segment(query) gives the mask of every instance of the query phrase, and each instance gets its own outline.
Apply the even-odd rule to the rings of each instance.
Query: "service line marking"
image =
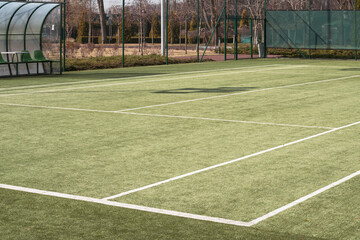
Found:
[[[173,118],[190,119],[202,120],[215,121],[227,122],[242,123],[254,124],[267,125],[281,126],[290,127],[310,128],[329,129],[334,129],[333,127],[315,126],[300,125],[292,124],[271,123],[265,122],[248,121],[238,120],[221,119],[213,118],[205,118],[201,117],[183,116],[171,115],[153,114],[139,113],[133,112],[118,112],[120,113],[134,115],[146,116],[161,117]]]
[[[104,200],[108,200],[117,198],[134,193],[158,186],[167,183],[181,179],[187,177],[200,173],[207,171],[227,165],[241,161],[249,158],[257,156],[276,150],[296,144],[302,142],[331,133],[337,131],[353,126],[360,124],[360,121],[350,124],[336,128],[320,133],[304,138],[300,139],[287,143],[271,148],[261,151],[248,155],[235,159],[229,161],[214,165],[201,169],[181,175],[164,180],[138,188],[127,191],[111,196],[104,198]]]
[[[149,108],[166,106],[170,105],[186,103],[199,101],[213,99],[226,97],[239,95],[253,93],[266,91],[280,89],[291,87],[295,87],[300,86],[315,84],[328,82],[341,80],[355,78],[360,77],[360,75],[355,75],[351,76],[343,77],[338,78],[328,79],[310,82],[294,84],[268,88],[253,90],[242,92],[227,94],[213,96],[187,100],[180,101],[168,103],[159,104],[146,106],[141,107],[118,110],[118,112],[132,111],[135,110],[145,109]]]
[[[34,85],[24,86],[14,87],[4,88],[0,88],[0,90],[12,90],[25,89],[34,88],[47,87],[63,85],[73,85],[87,83],[92,83],[108,81],[126,80],[131,79],[141,79],[145,78],[173,76],[189,74],[200,73],[215,72],[233,70],[249,69],[256,68],[264,67],[281,66],[285,66],[282,64],[272,64],[270,65],[252,66],[246,67],[230,68],[211,70],[194,71],[184,72],[171,73],[163,74],[158,74],[142,76],[129,77],[115,78],[110,78],[95,80],[89,80],[72,82],[54,83],[48,84]],[[129,84],[138,83],[136,82],[130,82],[126,83],[126,82],[122,84]],[[292,66],[290,65],[285,65],[288,66]],[[82,75],[78,75],[76,76],[80,76]],[[122,73],[117,73],[120,74]]]
[[[128,82],[112,83],[99,85],[95,85],[76,87],[68,88],[54,89],[37,91],[27,92],[16,93],[4,94],[0,94],[0,97],[15,96],[22,95],[26,95],[40,93],[48,93],[60,91],[69,91],[73,90],[82,89],[94,88],[107,87],[132,84],[147,83],[159,82],[166,81],[184,79],[193,78],[200,78],[216,76],[223,75],[233,74],[237,72],[246,73],[250,73],[267,71],[280,70],[290,69],[304,67],[309,67],[306,65],[300,65],[294,66],[290,65],[290,66],[275,68],[271,68],[255,70],[237,71],[234,70],[225,72],[201,75],[197,75],[183,76],[176,77],[163,79],[149,80],[144,81]]]
[[[343,183],[359,175],[360,175],[360,170],[354,173],[343,178],[320,189],[314,192],[296,200],[286,205],[260,217],[249,222],[239,221],[227,219],[194,214],[170,210],[149,207],[138,205],[124,203],[82,196],[41,190],[36,189],[10,185],[4,184],[0,184],[0,188],[18,191],[31,193],[62,198],[93,203],[123,208],[128,209],[136,210],[153,213],[173,216],[204,221],[239,226],[250,227],[259,223],[282,212],[303,202]]]
[[[150,114],[130,112],[122,112],[107,110],[96,110],[90,109],[72,108],[60,107],[48,106],[32,105],[22,104],[4,103],[0,103],[0,105],[10,106],[23,107],[37,108],[52,109],[63,110],[76,111],[95,112],[104,113],[125,114],[130,115],[149,116],[156,117],[177,118],[184,119],[203,120],[214,121],[225,122],[242,123],[251,124],[268,125],[277,126],[292,127],[307,128],[330,129],[335,129],[331,127],[317,126],[309,126],[305,125],[287,124],[276,123],[262,122],[250,121],[234,120],[224,119],[208,118],[196,117],[186,116],[166,115],[154,114]]]

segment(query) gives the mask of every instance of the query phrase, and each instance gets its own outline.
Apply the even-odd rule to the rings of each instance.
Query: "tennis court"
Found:
[[[360,235],[359,181],[360,169],[360,98],[360,64],[352,61],[258,59],[235,61],[76,72],[55,76],[0,79],[0,120],[1,124],[0,173],[0,231],[6,239],[23,238],[30,239],[69,238],[107,239],[358,239]]]

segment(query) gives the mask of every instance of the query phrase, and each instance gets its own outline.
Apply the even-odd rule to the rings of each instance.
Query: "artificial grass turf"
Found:
[[[337,127],[357,121],[360,112],[358,106],[358,98],[357,93],[360,86],[360,82],[356,79],[346,79],[346,80],[285,88],[246,94],[246,91],[236,96],[190,102],[186,104],[170,105],[153,108],[135,110],[136,112],[152,114],[161,114],[170,115],[200,117],[237,120],[274,123],[306,125],[311,126]]]
[[[5,78],[0,79],[1,88],[38,85],[56,83],[65,83],[80,82],[89,80],[114,79],[117,81],[125,80],[129,77],[136,77],[167,74],[172,73],[179,73],[197,71],[202,71],[218,69],[224,69],[236,67],[250,67],[266,65],[283,64],[289,64],[293,65],[304,64],[308,64],[322,66],[318,70],[317,74],[329,74],[329,66],[336,66],[345,74],[350,72],[357,73],[358,65],[356,61],[331,61],[284,59],[257,59],[255,60],[228,61],[226,62],[212,62],[185,64],[179,64],[164,66],[130,67],[132,68],[97,70],[92,70],[72,72],[64,72],[62,76],[57,75],[47,76],[48,75],[34,76],[27,77],[29,76]],[[289,77],[293,75],[292,72],[288,72]]]
[[[259,151],[318,133],[327,130],[244,124],[194,119],[183,119],[65,110],[0,105],[1,141],[0,155],[7,158],[1,158],[0,183],[10,184],[96,197],[105,197]],[[357,63],[350,61],[278,61],[260,60],[217,63],[196,64],[68,73],[61,77],[19,78],[0,80],[1,102],[103,110],[115,110],[236,93],[243,93],[247,91],[354,75],[358,73]],[[210,213],[216,216],[251,218],[288,202],[358,170],[358,127],[353,127],[304,144],[224,168],[159,187],[150,194],[146,191],[122,199],[151,205],[168,207],[195,213]],[[183,104],[138,110],[136,112],[179,115],[281,123],[316,125],[336,127],[358,121],[357,98],[358,82],[356,78],[319,84],[274,90]],[[357,238],[359,232],[347,233],[346,221],[358,212],[343,208],[333,220],[329,218],[320,229],[312,228],[307,233],[305,224],[295,220],[293,224],[279,229],[287,220],[280,220],[272,225],[264,225],[268,231],[275,231],[274,235],[270,232],[247,232],[249,228],[227,226],[224,234],[220,228],[219,234],[212,231],[213,224],[206,223],[202,229],[211,233],[199,236],[197,229],[183,234],[183,230],[169,226],[166,219],[154,223],[158,226],[151,235],[148,231],[133,232],[125,237],[133,239],[166,237],[189,238],[192,232],[197,240],[202,236],[229,239],[231,234],[245,238],[295,238],[298,230],[303,236],[319,236],[331,238],[331,232],[340,238]],[[212,76],[205,72],[188,74],[189,78],[127,86],[100,87],[95,85],[129,82],[124,76],[148,76],[134,81],[166,79],[170,76],[153,76],[188,71],[210,70],[272,64],[285,64],[287,69],[265,70],[260,68],[252,72],[240,70]],[[48,203],[37,206],[46,210],[34,223],[30,236],[39,236],[50,229],[60,236],[75,233],[76,238],[87,238],[62,221],[48,225],[42,222],[49,210]],[[11,211],[16,210],[9,228],[14,229],[23,221],[30,225],[32,210],[22,219],[16,207],[8,203],[15,195],[6,190],[0,190],[6,192],[3,198]],[[90,226],[103,226],[101,222],[96,223],[91,213],[80,217],[80,222],[90,218]],[[66,83],[61,91],[50,91],[64,86],[31,86],[49,83]],[[140,227],[138,221],[131,225],[125,225],[118,233]],[[29,195],[20,193],[24,205],[31,205]],[[39,90],[45,92],[34,94],[5,96],[10,93],[25,93]],[[314,210],[313,222],[321,218],[325,213]],[[6,87],[29,86],[22,89],[6,89]],[[65,90],[76,86],[92,88]],[[95,236],[109,236],[106,230]],[[349,206],[353,206],[356,198],[351,198]],[[101,80],[95,84],[86,80]],[[255,205],[248,207],[254,197]],[[198,225],[199,221],[185,220]],[[295,65],[309,65],[299,69]],[[180,237],[176,235],[175,231],[181,231]],[[5,213],[3,218],[8,219],[9,214]],[[109,77],[119,79],[103,80]],[[168,229],[161,231],[161,225]],[[276,231],[284,231],[278,236]],[[285,188],[283,182],[289,183]]]
[[[192,213],[241,221],[251,221],[334,182],[355,172],[360,169],[360,154],[358,150],[360,146],[359,142],[355,140],[360,134],[360,128],[356,126],[346,129],[306,141],[287,148],[280,149],[235,163],[162,185],[125,196],[116,199],[117,201],[160,208]]]
[[[317,238],[332,239],[354,239],[352,240],[359,239],[360,234],[360,230],[359,226],[360,222],[360,210],[358,206],[360,196],[359,191],[360,184],[358,178],[354,178],[333,189],[307,201],[266,221],[259,223],[256,227],[260,229],[270,230],[279,229],[280,232],[285,233],[307,234]]]
[[[100,70],[89,70],[73,72],[64,72],[63,75],[55,75],[27,76],[7,78],[0,78],[1,88],[9,87],[30,86],[38,84],[38,85],[55,83],[65,83],[80,82],[90,80],[112,79],[116,79],[116,81],[121,81],[121,79],[132,77],[139,77],[144,76],[146,77],[154,75],[158,76],[160,75],[172,73],[180,73],[196,71],[220,69],[224,68],[239,67],[239,63],[233,62],[222,63],[206,62],[207,63],[195,64],[180,64],[164,66],[155,66],[139,67],[123,68]],[[240,65],[240,67],[247,67],[260,66],[270,64],[275,64],[271,61],[264,61],[260,60],[251,62],[247,61],[243,61]]]
[[[240,157],[288,142],[321,132],[321,129],[298,128],[209,121],[160,118],[145,116],[133,116],[109,113],[92,113],[77,111],[71,111],[16,107],[1,107],[2,125],[1,133],[3,146],[0,150],[1,155],[7,157],[1,160],[2,170],[0,175],[2,183],[10,184],[96,197],[105,197],[145,185]]]
[[[264,230],[253,228],[239,227],[228,225],[213,223],[138,211],[58,198],[44,196],[1,189],[0,194],[0,225],[1,239],[5,240],[24,239],[28,240],[33,239],[119,239],[123,240],[150,239],[192,239],[196,240],[221,239],[272,239],[276,240],[287,239],[314,239],[307,235],[302,235],[283,233],[278,233],[277,230]]]

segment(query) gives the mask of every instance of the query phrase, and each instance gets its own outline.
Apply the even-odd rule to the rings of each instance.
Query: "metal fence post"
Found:
[[[124,50],[125,46],[124,36],[125,20],[125,0],[122,0],[122,8],[123,6],[122,13],[122,68],[124,68],[125,64],[124,65],[125,59],[125,48]]]
[[[262,37],[264,37],[263,52],[264,52],[263,55],[265,59],[267,55],[266,37],[266,10],[267,12],[266,5],[266,0],[264,0],[264,17],[263,24],[264,24],[263,28],[264,32],[264,36]]]
[[[237,34],[238,36],[237,30],[238,26],[237,25],[238,21],[237,16],[237,0],[235,0],[235,14],[234,31],[234,59],[237,60],[238,60],[238,49]]]
[[[357,36],[358,38],[357,34],[358,36],[357,31],[357,0],[355,0],[354,15],[355,13],[355,25],[354,23],[355,31],[355,60],[359,59],[358,58],[358,43]]]
[[[311,0],[309,0],[308,13],[308,22],[309,28],[308,26],[309,32],[308,41],[309,47],[308,45],[309,49],[308,48],[309,55],[309,59],[311,59],[311,46],[310,48],[311,44]]]
[[[197,0],[197,62],[200,62],[199,55],[200,37],[200,13],[199,13],[200,11],[199,0]]]
[[[170,0],[166,0],[166,25],[165,23],[166,27],[166,32],[165,30],[166,34],[165,33],[166,37],[166,65],[168,65],[168,23],[169,25],[168,20],[169,22],[168,15],[168,1]]]
[[[227,13],[226,0],[224,0],[224,61],[228,60],[227,59],[227,23],[226,25],[227,21]]]

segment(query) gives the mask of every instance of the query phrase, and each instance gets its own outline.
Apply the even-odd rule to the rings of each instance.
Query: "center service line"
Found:
[[[201,169],[191,172],[178,176],[172,178],[148,185],[135,189],[124,192],[111,196],[102,199],[107,200],[113,199],[127,195],[144,190],[154,187],[180,179],[197,174],[203,172],[207,171],[220,167],[233,163],[246,159],[260,155],[269,152],[289,146],[308,140],[325,135],[326,134],[330,133],[350,127],[356,125],[360,124],[360,120],[359,122],[357,122],[340,127],[332,129],[327,131],[304,138],[294,141],[265,150],[245,156],[225,162],[205,168]]]

